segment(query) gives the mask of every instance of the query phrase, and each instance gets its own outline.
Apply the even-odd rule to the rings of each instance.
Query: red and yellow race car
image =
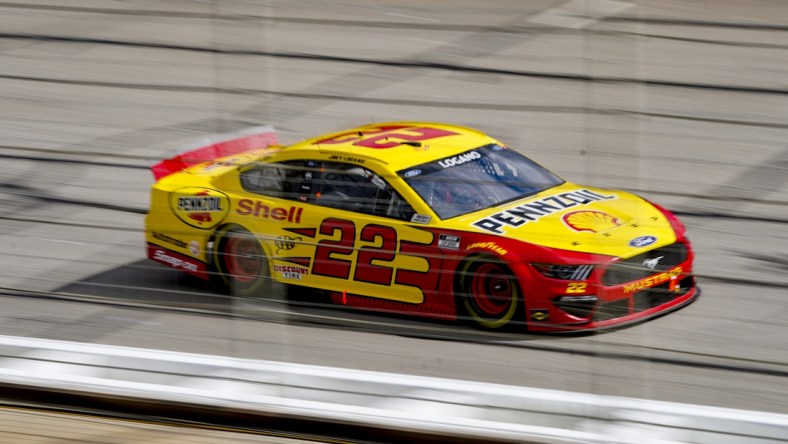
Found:
[[[336,304],[451,319],[468,319],[485,328],[521,326],[531,331],[571,331],[599,329],[645,319],[688,305],[699,293],[692,274],[693,252],[681,222],[666,209],[627,192],[594,188],[567,182],[506,145],[481,132],[460,126],[419,122],[375,123],[325,135],[287,146],[276,145],[275,133],[264,129],[204,146],[155,165],[150,209],[145,222],[148,258],[208,280],[215,276],[235,295],[265,297],[271,281],[323,290]]]

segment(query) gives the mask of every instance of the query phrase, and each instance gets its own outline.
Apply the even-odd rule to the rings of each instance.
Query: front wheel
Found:
[[[235,296],[259,296],[270,284],[271,279],[268,260],[258,238],[245,229],[236,226],[223,229],[216,236],[216,247],[214,251],[214,263],[221,286]]]
[[[489,329],[499,329],[510,325],[516,314],[520,311],[521,297],[518,282],[506,265],[497,259],[489,257],[479,257],[464,264],[460,269],[458,295],[461,299],[461,305],[469,318],[479,326]]]

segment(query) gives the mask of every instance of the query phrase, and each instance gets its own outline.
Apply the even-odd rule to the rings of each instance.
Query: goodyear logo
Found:
[[[488,249],[497,253],[501,255],[506,255],[508,252],[508,250],[500,246],[494,242],[477,242],[470,244],[467,248],[468,250],[477,249]]]
[[[205,188],[193,187],[178,189],[170,195],[170,206],[172,211],[180,220],[189,225],[196,228],[207,229],[215,227],[224,219],[228,212],[229,208],[229,197],[220,191]]]

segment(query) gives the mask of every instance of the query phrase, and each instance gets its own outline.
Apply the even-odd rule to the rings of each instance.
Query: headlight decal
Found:
[[[550,264],[534,263],[533,265],[539,272],[547,277],[564,280],[582,281],[588,279],[595,266],[593,265],[579,265],[557,264]]]

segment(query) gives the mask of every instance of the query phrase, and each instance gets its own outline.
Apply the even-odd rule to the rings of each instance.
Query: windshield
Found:
[[[515,151],[497,144],[490,144],[467,152],[403,170],[398,173],[434,211],[443,220],[529,196],[563,183],[562,179]]]

